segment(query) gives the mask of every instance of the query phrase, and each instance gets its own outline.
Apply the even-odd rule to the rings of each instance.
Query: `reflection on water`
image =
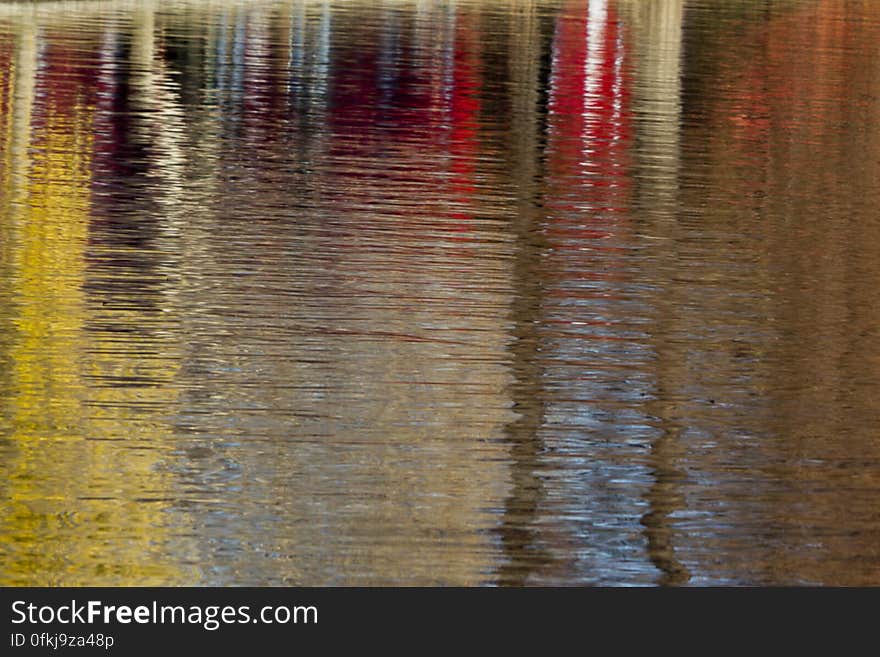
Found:
[[[880,202],[880,8],[869,2],[711,2],[707,0],[562,0],[333,2],[326,0],[99,1],[0,4],[0,584],[880,584],[880,455],[875,432],[880,413],[880,231],[875,210]]]

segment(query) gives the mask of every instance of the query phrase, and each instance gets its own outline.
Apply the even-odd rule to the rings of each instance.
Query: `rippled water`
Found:
[[[851,0],[324,1],[142,1],[0,3],[0,584],[880,584],[880,2]]]

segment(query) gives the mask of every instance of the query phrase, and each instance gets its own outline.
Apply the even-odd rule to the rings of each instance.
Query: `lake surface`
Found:
[[[880,584],[880,4],[871,0],[285,1],[112,1],[0,3],[0,585],[601,585]]]

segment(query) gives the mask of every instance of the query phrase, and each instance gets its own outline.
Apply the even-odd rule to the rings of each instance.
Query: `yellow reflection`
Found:
[[[96,345],[85,324],[90,315],[84,288],[87,276],[86,253],[89,227],[95,107],[54,93],[50,79],[40,77],[41,57],[52,58],[51,48],[44,49],[33,23],[22,23],[15,58],[15,75],[6,125],[7,174],[3,178],[4,196],[14,201],[3,208],[4,241],[11,245],[5,256],[9,295],[15,301],[2,312],[13,314],[9,352],[10,384],[6,400],[6,446],[11,458],[1,465],[6,488],[0,508],[0,551],[3,555],[0,585],[162,584],[186,580],[177,566],[166,562],[168,477],[156,470],[156,445],[161,444],[164,429],[159,417],[133,422],[137,405],[144,401],[142,390],[100,385],[101,374],[121,378],[137,372],[140,366],[135,349]],[[151,391],[152,402],[167,401],[161,392]]]

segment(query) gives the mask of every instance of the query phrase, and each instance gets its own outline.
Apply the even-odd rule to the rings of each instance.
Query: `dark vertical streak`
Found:
[[[517,418],[506,426],[505,432],[511,447],[511,490],[505,502],[503,520],[498,531],[505,560],[497,573],[497,583],[506,586],[522,586],[529,582],[530,575],[546,567],[552,560],[551,554],[540,547],[541,529],[536,526],[545,492],[539,471],[541,454],[544,446],[539,432],[544,422],[545,406],[543,384],[544,369],[540,355],[544,283],[542,255],[546,248],[541,229],[543,210],[541,195],[544,166],[544,146],[547,134],[552,22],[547,16],[540,16],[538,27],[540,49],[534,93],[533,124],[517,131],[518,124],[513,124],[514,137],[520,145],[518,162],[514,165],[520,195],[512,228],[517,238],[517,245],[513,266],[513,285],[516,294],[511,309],[513,343],[510,348],[515,383],[510,388]],[[521,88],[518,93],[528,92]]]

